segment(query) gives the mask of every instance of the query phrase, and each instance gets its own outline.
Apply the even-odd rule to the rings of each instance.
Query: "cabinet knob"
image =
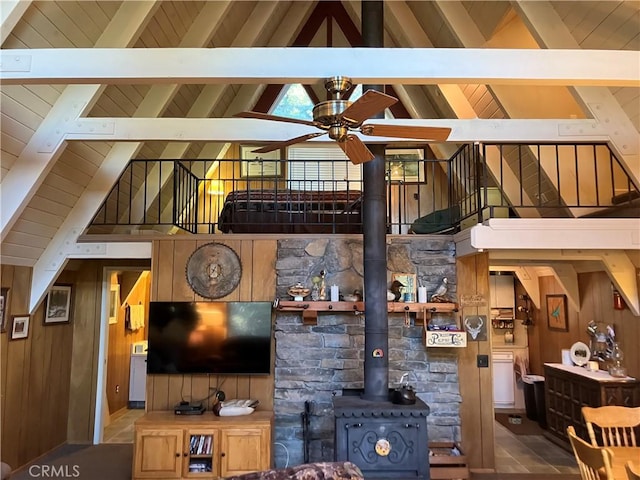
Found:
[[[221,452],[221,457],[225,457],[226,454],[223,452]]]
[[[177,459],[178,458],[180,457],[180,453],[178,451],[176,454]]]
[[[189,455],[186,453],[187,452],[183,453],[183,457],[187,457]]]

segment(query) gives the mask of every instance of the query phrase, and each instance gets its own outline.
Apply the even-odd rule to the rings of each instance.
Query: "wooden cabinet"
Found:
[[[515,300],[514,277],[511,275],[490,275],[490,290],[491,308],[500,308],[515,309]]]
[[[191,416],[182,416],[169,412],[150,412],[135,422],[135,434],[133,472],[133,480],[142,479],[214,479],[271,468],[271,434],[273,413],[258,411],[250,415],[234,417],[217,417],[210,413]]]
[[[633,379],[622,379],[611,377],[607,372],[591,372],[581,367],[558,364],[545,364],[545,398],[547,419],[547,436],[551,439],[570,449],[569,441],[566,432],[566,427],[572,424],[581,438],[588,439],[586,427],[581,411],[582,406],[596,407],[610,405],[617,405],[631,407],[640,406],[640,381]]]

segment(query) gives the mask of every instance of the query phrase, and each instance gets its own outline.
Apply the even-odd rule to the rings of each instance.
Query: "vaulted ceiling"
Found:
[[[350,75],[358,83],[382,83],[402,101],[391,111],[396,119],[410,118],[418,124],[452,126],[451,141],[431,147],[444,156],[456,150],[456,143],[494,139],[552,141],[607,140],[636,183],[640,185],[640,78],[640,1],[391,1],[385,2],[384,49],[362,49],[360,1],[53,1],[3,0],[0,5],[2,26],[1,99],[1,263],[34,267],[34,278],[42,278],[42,292],[53,280],[70,252],[83,248],[76,243],[105,197],[131,158],[215,158],[223,153],[228,142],[282,140],[299,133],[295,125],[266,125],[256,120],[227,118],[243,110],[269,111],[287,84],[302,82],[313,100],[324,99],[323,78],[332,75]]]

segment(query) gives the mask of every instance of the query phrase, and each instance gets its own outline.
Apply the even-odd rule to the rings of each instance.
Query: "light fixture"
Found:
[[[224,182],[221,180],[209,179],[211,180],[207,180],[207,193],[210,195],[224,195]]]

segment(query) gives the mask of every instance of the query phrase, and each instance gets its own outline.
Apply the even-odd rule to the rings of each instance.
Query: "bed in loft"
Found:
[[[354,190],[330,191],[276,190],[249,190],[234,190],[226,196],[218,221],[218,229],[224,233],[362,233],[362,192]]]

